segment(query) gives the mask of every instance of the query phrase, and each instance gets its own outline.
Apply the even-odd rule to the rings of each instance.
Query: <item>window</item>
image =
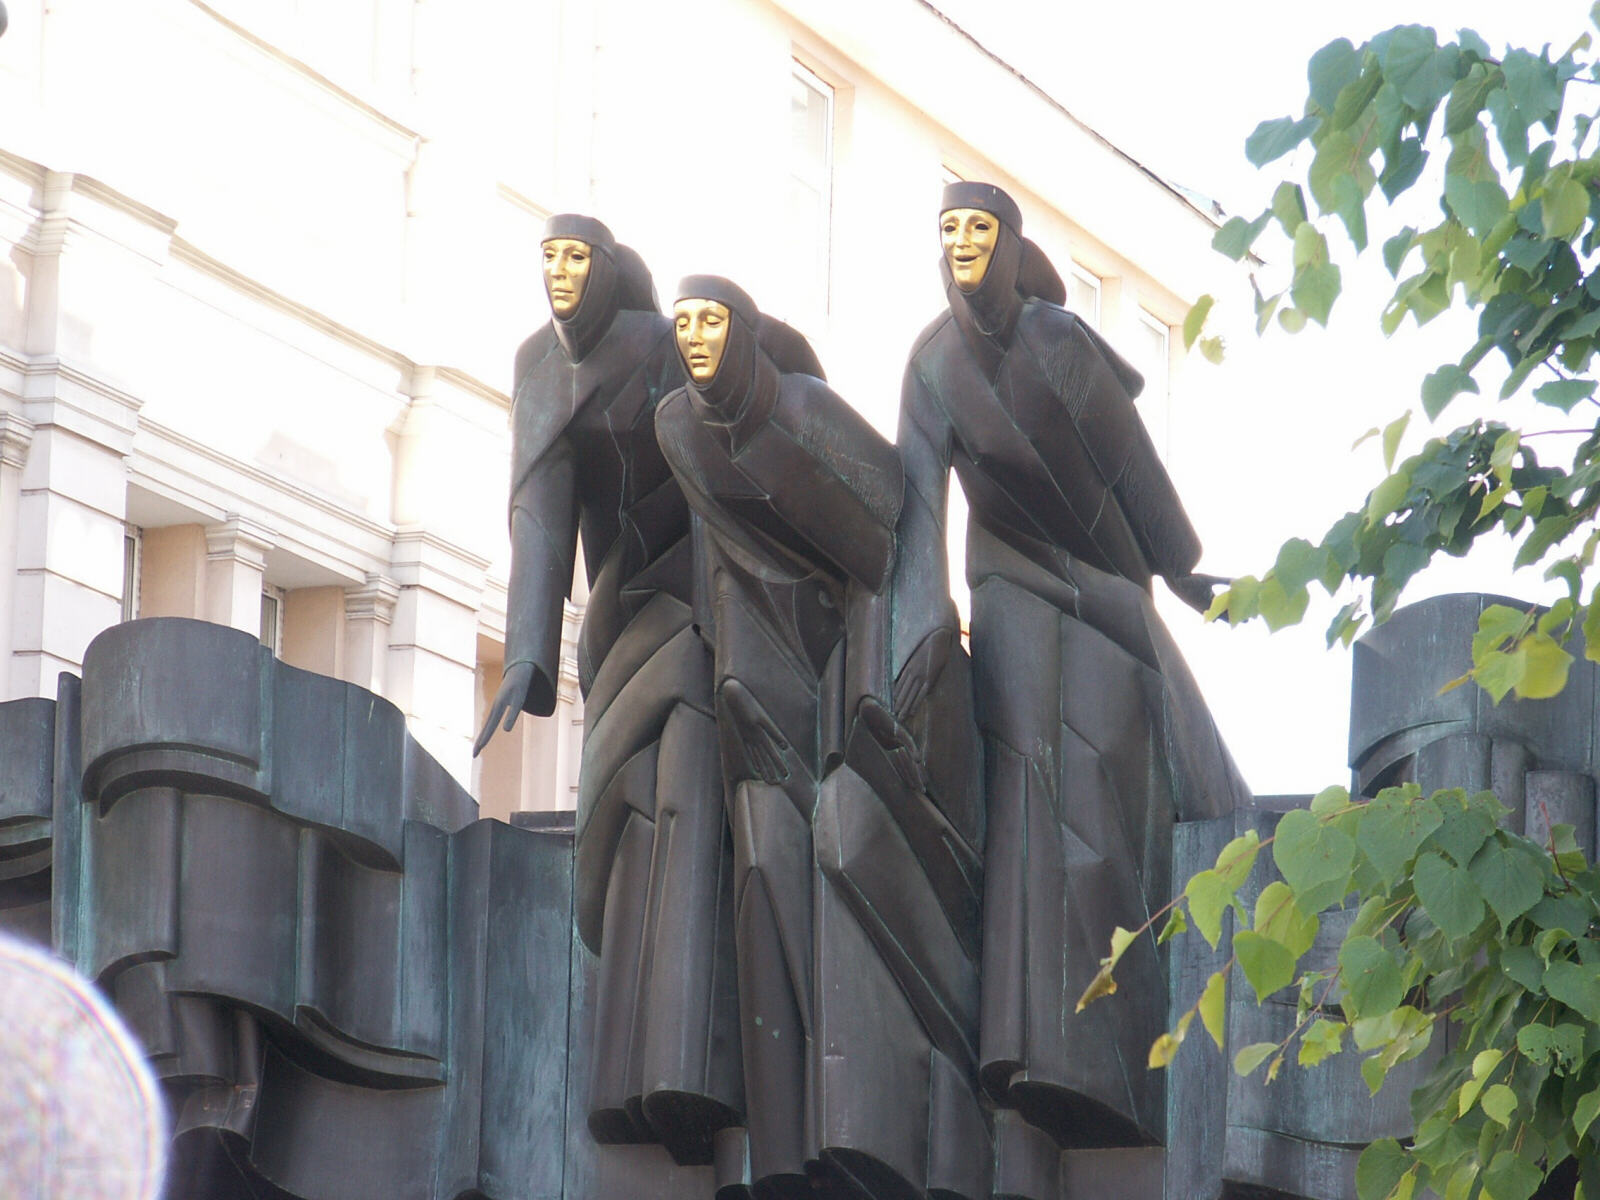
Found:
[[[1145,378],[1144,397],[1163,407],[1168,399],[1169,383],[1169,327],[1147,311],[1141,310],[1136,327],[1136,365]]]
[[[1067,308],[1076,314],[1090,326],[1098,329],[1100,324],[1101,281],[1099,277],[1074,264],[1071,268],[1067,280]]]
[[[263,589],[260,607],[260,627],[259,636],[260,642],[275,654],[280,653],[282,640],[283,602],[283,593],[281,588],[268,586]]]
[[[834,117],[834,89],[798,62],[791,63],[790,218],[788,235],[792,307],[790,321],[815,337],[828,313]]]
[[[123,565],[123,579],[121,605],[121,621],[130,621],[138,617],[139,609],[139,598],[142,557],[142,534],[138,526],[125,526]]]

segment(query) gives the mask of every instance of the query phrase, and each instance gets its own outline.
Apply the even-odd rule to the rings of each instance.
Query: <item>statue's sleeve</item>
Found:
[[[573,577],[578,520],[575,464],[569,440],[564,434],[548,441],[535,459],[514,476],[510,508],[511,563],[507,601],[506,668],[522,662],[533,665],[534,675],[521,707],[529,713],[540,717],[554,712],[559,674],[564,600],[569,596]],[[514,469],[524,467],[522,425],[514,422],[513,451]]]
[[[1151,573],[1172,577],[1192,572],[1201,554],[1199,539],[1134,404],[1143,380],[1090,325],[1071,317],[1064,332],[1066,343],[1057,354],[1035,347],[1035,352],[1125,518]]]
[[[897,441],[905,477],[904,501],[896,531],[897,549],[891,589],[891,678],[897,678],[907,659],[931,632],[957,622],[949,588],[947,542],[947,508],[951,455],[951,432],[948,419],[920,373],[915,354],[904,375]]]
[[[756,429],[734,429],[734,466],[766,496],[781,526],[770,530],[807,558],[823,561],[833,570],[876,593],[886,584],[894,550],[894,530],[902,502],[903,474],[896,450],[869,423],[822,382],[804,375],[784,376],[777,401]]]

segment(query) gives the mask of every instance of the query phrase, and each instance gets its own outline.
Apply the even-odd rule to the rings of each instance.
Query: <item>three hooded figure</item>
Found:
[[[656,406],[683,378],[669,320],[658,311],[648,273],[639,258],[593,218],[569,214],[550,217],[541,250],[553,316],[517,352],[512,416],[511,558],[504,676],[477,743],[480,750],[503,717],[508,730],[520,710],[548,716],[556,703],[564,603],[572,585],[576,543],[581,536],[589,589],[578,646],[578,674],[586,711],[576,838],[575,911],[581,940],[599,957],[588,1127],[601,1143],[659,1141],[682,1163],[710,1162],[715,1130],[736,1122],[742,1105],[731,950],[731,847],[724,816],[709,650],[697,631],[690,511],[654,436]]]
[[[1016,203],[992,184],[949,186],[939,213],[948,308],[917,339],[905,371],[897,446],[891,446],[827,386],[809,345],[725,278],[686,277],[670,320],[658,313],[643,265],[589,218],[552,217],[543,247],[554,319],[519,351],[513,419],[512,566],[505,677],[485,727],[554,706],[562,608],[580,535],[591,586],[578,657],[587,713],[577,840],[577,930],[599,959],[590,1129],[600,1141],[660,1140],[681,1163],[715,1161],[718,1195],[758,1200],[1054,1198],[1062,1148],[1158,1145],[1166,1136],[1161,1077],[1144,1066],[1166,1017],[1166,969],[1152,936],[1126,951],[1117,996],[1074,1014],[1115,926],[1135,928],[1168,899],[1173,822],[1227,814],[1248,795],[1151,600],[1156,574],[1195,607],[1209,602],[1209,580],[1193,573],[1200,545],[1132,403],[1143,381],[1086,323],[1065,309],[1062,280],[1022,231]],[[952,470],[969,500],[970,658],[949,593],[945,519]]]

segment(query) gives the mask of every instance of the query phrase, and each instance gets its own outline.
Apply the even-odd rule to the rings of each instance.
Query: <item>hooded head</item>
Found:
[[[546,285],[552,307],[552,324],[558,338],[573,361],[581,361],[607,332],[619,308],[621,276],[616,242],[608,227],[594,218],[571,213],[554,215],[547,220],[542,240]]]
[[[776,394],[779,372],[760,346],[758,334],[764,318],[750,297],[734,283],[720,276],[692,275],[681,280],[673,313],[675,336],[687,376],[688,391],[710,421],[733,424],[755,405],[769,407]]]
[[[969,341],[988,360],[1004,354],[1020,312],[1023,298],[1017,289],[1023,261],[1022,219],[1019,208],[1007,193],[992,184],[961,181],[945,186],[940,212],[941,243],[945,251],[941,257],[941,271],[952,313]]]

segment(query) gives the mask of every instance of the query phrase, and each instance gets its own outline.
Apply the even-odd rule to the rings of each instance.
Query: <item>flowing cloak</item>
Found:
[[[707,388],[686,387],[663,400],[655,419],[661,446],[706,531],[704,557],[712,618],[719,722],[735,847],[735,904],[751,1174],[772,1196],[812,1195],[805,1171],[817,1152],[807,1114],[817,1018],[813,897],[817,879],[810,827],[824,770],[842,753],[845,614],[855,590],[882,588],[889,568],[903,480],[895,450],[821,381],[809,374],[781,374],[755,339],[762,320],[742,294],[707,276],[685,294],[732,301],[729,340],[716,380]],[[749,752],[747,742],[764,737],[781,753],[781,765]],[[751,733],[751,721],[764,725],[767,734]]]
[[[590,1129],[601,1142],[661,1140],[680,1162],[709,1162],[714,1129],[737,1121],[741,1101],[728,891],[731,857],[723,814],[708,651],[694,630],[690,513],[654,438],[654,408],[682,380],[668,319],[654,311],[623,309],[576,341],[555,322],[535,333],[518,351],[513,409],[512,555],[505,664],[532,663],[535,674],[523,707],[540,716],[554,710],[564,601],[570,591],[576,541],[581,534],[590,588],[577,651],[585,717],[576,840],[575,921],[584,944],[599,955]]]
[[[1018,243],[1003,238],[984,288],[1005,289],[1000,301],[979,312],[950,284],[951,306],[916,341],[905,374],[898,439],[908,477],[894,604],[893,669],[898,670],[941,615],[934,601],[943,576],[948,475],[953,466],[970,505],[967,578],[973,590],[971,642],[978,721],[983,737],[987,808],[980,1052],[984,1085],[995,1102],[1064,1146],[1140,1145],[1164,1136],[1161,1079],[1144,1066],[1149,1046],[1164,1028],[1167,990],[1162,959],[1151,937],[1142,938],[1122,961],[1117,995],[1074,1015],[1075,1002],[1096,971],[1114,927],[1136,928],[1168,898],[1172,822],[1226,814],[1247,794],[1185,665],[1155,612],[1148,589],[1153,575],[1188,575],[1200,546],[1132,403],[1142,381],[1089,326],[1055,304],[1016,293]]]

